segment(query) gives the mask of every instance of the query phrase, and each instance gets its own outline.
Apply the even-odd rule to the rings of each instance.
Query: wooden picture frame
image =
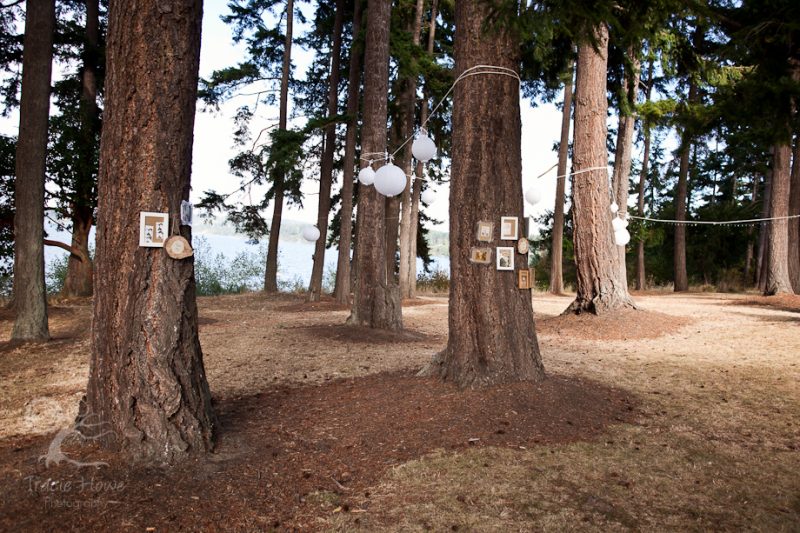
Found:
[[[516,241],[519,237],[519,221],[518,217],[506,216],[501,217],[500,228],[500,240],[511,240]]]
[[[518,288],[523,290],[532,288],[532,271],[529,269],[522,269],[518,271]]]
[[[476,237],[478,241],[483,242],[492,242],[493,238],[493,228],[494,224],[490,221],[478,221],[477,226],[476,233]]]
[[[496,252],[496,269],[500,271],[514,271],[515,255],[515,247],[497,247]]]
[[[143,247],[164,247],[166,241],[169,237],[169,214],[157,212],[140,212],[140,228],[139,245]]]
[[[488,247],[472,247],[470,251],[470,262],[478,264],[491,264],[492,260],[492,249]]]

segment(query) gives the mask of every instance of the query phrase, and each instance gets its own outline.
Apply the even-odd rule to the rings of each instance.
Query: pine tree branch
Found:
[[[88,263],[89,259],[84,252],[75,247],[69,245],[65,243],[48,239],[43,240],[44,245],[62,248],[67,251],[72,255],[76,256],[80,261],[84,263]]]

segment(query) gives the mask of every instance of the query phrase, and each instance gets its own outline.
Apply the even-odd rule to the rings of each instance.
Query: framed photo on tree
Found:
[[[519,222],[518,217],[501,217],[501,226],[500,240],[517,240],[519,236]]]
[[[518,289],[531,289],[532,285],[532,273],[530,269],[522,269],[518,271]]]
[[[493,228],[494,224],[490,221],[479,221],[477,224],[477,231],[476,236],[478,241],[485,242],[491,242],[493,239]]]
[[[169,235],[169,217],[168,213],[151,212],[140,212],[140,234],[139,245],[143,247],[163,247]]]
[[[496,269],[501,270],[514,271],[514,263],[515,247],[497,247],[496,252],[497,252],[496,261]]]
[[[487,247],[472,247],[470,253],[470,262],[480,264],[490,264],[492,257],[492,252],[491,248]]]

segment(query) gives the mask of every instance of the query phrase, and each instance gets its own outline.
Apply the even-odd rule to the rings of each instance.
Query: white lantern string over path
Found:
[[[429,189],[425,189],[421,194],[420,198],[423,203],[427,205],[434,203],[436,199],[436,195],[433,190]]]

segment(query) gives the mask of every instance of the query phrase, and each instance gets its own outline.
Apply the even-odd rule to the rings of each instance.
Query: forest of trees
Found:
[[[627,288],[672,283],[676,292],[697,284],[756,289],[767,295],[800,292],[800,118],[800,5],[795,1],[578,1],[318,0],[308,22],[299,0],[232,0],[224,20],[247,53],[243,60],[199,79],[203,0],[176,0],[167,4],[133,0],[29,0],[0,4],[0,61],[4,115],[19,111],[18,138],[2,138],[2,253],[13,262],[14,341],[45,341],[49,338],[43,246],[59,246],[71,253],[64,297],[94,295],[90,378],[83,410],[113,425],[115,441],[137,456],[170,462],[213,446],[216,423],[198,335],[193,259],[170,257],[163,249],[139,246],[140,212],[169,212],[170,235],[191,239],[191,227],[179,224],[181,202],[190,200],[194,117],[197,106],[217,106],[244,92],[258,95],[256,102],[237,109],[235,141],[239,153],[228,163],[241,188],[261,184],[265,193],[253,203],[236,202],[229,191],[204,191],[198,209],[223,214],[245,235],[269,239],[263,291],[277,292],[278,243],[284,205],[317,201],[319,231],[308,299],[321,299],[325,246],[339,245],[335,298],[352,307],[347,326],[403,330],[401,299],[415,296],[416,255],[425,255],[423,194],[428,182],[449,182],[451,280],[448,345],[423,371],[467,387],[544,377],[529,292],[518,288],[516,275],[470,263],[477,221],[524,215],[520,97],[536,105],[559,100],[564,110],[558,157],[559,182],[553,211],[539,220],[544,228],[531,256],[555,293],[572,284],[576,297],[565,313],[604,314],[637,307]],[[368,178],[386,164],[395,164],[406,177],[401,193],[386,197]],[[422,128],[436,140],[437,155],[428,162],[412,156],[412,141]],[[51,241],[44,233],[44,217],[55,219],[72,233],[71,243]],[[262,131],[254,130],[260,104],[279,106],[279,120]],[[299,46],[314,52],[302,81],[293,72],[292,52]],[[622,217],[632,238],[627,246],[616,244],[612,217]],[[318,180],[318,198],[303,198],[301,184]],[[88,235],[97,226],[96,256],[91,258]],[[65,75],[53,83],[54,62]],[[755,219],[757,223],[708,224]]]

